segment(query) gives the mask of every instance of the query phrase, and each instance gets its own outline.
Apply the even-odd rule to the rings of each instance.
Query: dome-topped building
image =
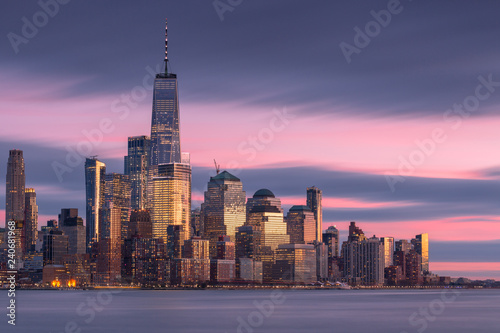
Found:
[[[256,191],[254,195],[253,194],[253,198],[262,197],[270,197],[275,198],[275,196],[272,191],[271,191],[268,189],[261,189],[257,191]]]

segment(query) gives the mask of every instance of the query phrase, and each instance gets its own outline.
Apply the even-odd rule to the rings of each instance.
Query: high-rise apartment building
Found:
[[[313,211],[316,222],[316,240],[321,242],[322,238],[322,219],[323,221],[322,214],[322,191],[314,186],[307,188],[307,206]]]
[[[147,200],[148,168],[150,160],[150,141],[149,136],[135,136],[128,138],[128,155],[124,157],[124,172],[129,178],[131,189],[131,209],[136,210],[142,210],[147,208]]]
[[[38,236],[38,206],[36,200],[36,191],[32,188],[25,188],[25,220],[24,224],[25,246],[25,252],[31,252],[35,251],[35,247]]]
[[[89,252],[93,244],[99,241],[100,223],[99,211],[104,206],[105,184],[105,179],[106,165],[95,157],[86,159],[85,166],[86,201],[86,234],[87,252]]]
[[[361,231],[357,236],[358,237],[343,243],[342,250],[344,269],[343,268],[344,278],[352,284],[373,285],[378,286],[384,284],[384,249],[382,244],[378,238],[374,237],[367,239],[365,238]]]

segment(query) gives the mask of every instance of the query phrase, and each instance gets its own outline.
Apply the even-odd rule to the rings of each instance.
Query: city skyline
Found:
[[[416,149],[414,141],[424,142],[433,129],[442,125],[438,118],[448,106],[438,107],[421,119],[413,121],[420,108],[408,113],[406,119],[393,119],[387,124],[383,124],[386,117],[364,116],[352,105],[345,107],[351,113],[343,118],[334,112],[330,120],[320,115],[325,106],[317,105],[318,113],[311,117],[300,112],[315,104],[298,107],[299,103],[288,97],[280,99],[275,96],[267,103],[254,103],[241,98],[235,104],[230,90],[226,90],[228,96],[217,101],[212,98],[207,105],[197,104],[190,73],[182,59],[183,45],[190,42],[180,40],[183,32],[179,31],[179,36],[174,38],[172,55],[175,71],[182,74],[179,83],[183,115],[181,120],[183,147],[192,153],[193,173],[193,208],[200,205],[205,185],[215,173],[211,164],[214,156],[230,172],[241,169],[236,175],[243,180],[243,188],[249,195],[259,188],[270,188],[287,209],[293,205],[305,205],[304,188],[316,185],[323,191],[323,230],[333,224],[337,225],[344,240],[349,221],[358,221],[370,236],[404,238],[424,232],[430,233],[432,247],[431,264],[442,263],[440,268],[431,271],[456,271],[465,276],[484,273],[489,277],[500,277],[500,267],[496,261],[494,248],[498,245],[498,217],[492,197],[499,192],[497,162],[482,150],[476,151],[471,144],[464,144],[473,137],[478,144],[491,133],[492,138],[496,118],[487,111],[479,117],[471,116],[463,126],[464,135],[455,141],[448,139],[442,156],[439,148],[422,167],[413,166],[415,173],[405,177],[405,182],[395,183],[394,193],[385,181],[384,171],[398,172],[399,156],[406,157]],[[14,134],[8,141],[2,141],[2,147],[24,149],[27,169],[41,163],[39,171],[27,172],[26,186],[36,190],[39,209],[39,226],[55,216],[61,208],[75,207],[83,211],[82,186],[83,162],[64,174],[60,184],[51,167],[54,161],[65,163],[65,147],[56,148],[44,135],[32,139],[40,139],[40,144],[27,143]],[[104,143],[87,155],[97,154],[111,171],[123,173],[123,157],[126,153],[127,136],[148,135],[148,116],[151,112],[150,97],[152,92],[148,91],[143,105],[130,109],[130,115],[122,122],[115,121],[116,130],[103,136]],[[255,149],[255,158],[250,162],[246,160],[254,154],[241,154],[237,147],[242,143],[248,148],[252,144],[246,141],[249,136],[268,138],[262,129],[269,129],[273,117],[278,117],[282,130],[273,132],[273,140],[258,143],[263,149]],[[449,99],[449,107],[473,93],[479,76],[487,79],[490,72],[479,69],[467,77],[457,94],[458,99]],[[120,90],[99,101],[88,91],[89,100],[102,103],[95,109],[110,109],[113,102],[121,93],[132,94],[133,88],[142,84],[141,80],[131,80],[129,87],[113,88]],[[317,141],[318,146],[297,156],[292,154],[291,147],[300,145],[293,136]],[[79,130],[91,131],[99,124],[100,116],[91,114]],[[389,128],[408,146],[395,144],[390,136],[378,135]],[[67,135],[71,144],[79,144],[85,137],[68,135],[63,129],[59,135]],[[328,148],[338,153],[338,160],[322,154],[322,150]],[[202,134],[214,140],[206,145],[195,143]],[[41,147],[54,158],[40,157],[33,147]],[[473,155],[465,159],[458,154],[460,147],[467,147],[466,153]],[[370,139],[358,135],[373,126]],[[330,136],[331,127],[336,122],[342,129]],[[240,119],[231,115],[230,110],[236,107],[241,112]],[[285,107],[295,118],[286,119],[283,114]],[[56,96],[64,92],[63,88],[51,87]],[[363,52],[349,66],[363,61]],[[158,33],[155,25],[155,31],[151,30],[156,46]],[[221,111],[216,111],[218,103],[224,107],[224,101],[230,101]],[[487,101],[494,107],[498,100],[493,97]],[[292,186],[287,183],[298,177],[302,179]],[[259,107],[255,114],[250,113],[251,105]],[[380,157],[366,150],[376,151],[382,148]],[[279,73],[271,73],[266,78],[281,77]],[[16,110],[23,109],[11,99]],[[431,187],[438,189],[432,193],[426,190]],[[218,136],[217,131],[222,129],[225,135]],[[232,24],[229,17],[223,24]],[[330,103],[331,107],[337,109],[338,105]],[[361,152],[352,155],[349,150]],[[380,39],[389,38],[382,33]],[[230,167],[233,159],[238,163]],[[37,47],[29,43],[25,47]],[[339,140],[347,134],[347,140]],[[55,202],[61,202],[55,210]],[[494,146],[487,144],[481,148]],[[75,98],[74,92],[69,98]]]

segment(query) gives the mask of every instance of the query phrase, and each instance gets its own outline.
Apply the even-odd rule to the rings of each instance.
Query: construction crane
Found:
[[[216,171],[217,176],[220,172],[220,164],[219,166],[214,158],[214,163]]]

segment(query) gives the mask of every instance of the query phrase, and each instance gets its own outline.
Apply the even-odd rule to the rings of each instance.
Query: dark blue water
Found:
[[[382,332],[429,332],[451,332],[455,333],[470,332],[500,332],[500,290],[462,290],[458,292],[435,290],[406,290],[390,291],[354,290],[350,291],[334,290],[253,290],[233,291],[229,290],[153,291],[127,290],[110,292],[106,291],[19,291],[16,298],[17,308],[16,327],[7,324],[6,308],[8,300],[6,291],[0,291],[0,301],[2,305],[0,332],[126,332],[242,332],[249,333],[270,332],[275,333],[288,332],[361,332],[365,333]]]

